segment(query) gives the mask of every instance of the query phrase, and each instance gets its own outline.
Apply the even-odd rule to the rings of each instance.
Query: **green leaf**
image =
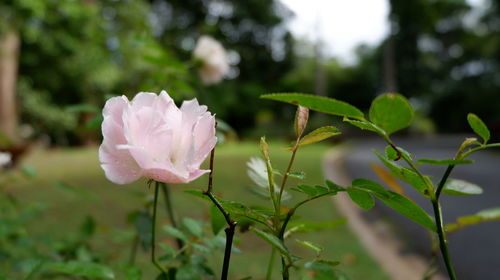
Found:
[[[275,248],[284,256],[289,260],[291,260],[291,256],[288,250],[283,243],[279,238],[256,228],[252,228],[251,230],[255,233],[261,238],[272,245]]]
[[[222,230],[226,223],[225,217],[215,205],[211,205],[210,209],[211,223],[212,231],[214,235],[216,235]]]
[[[292,93],[277,93],[271,94],[261,95],[261,98],[279,101],[302,106],[316,111],[334,115],[343,116],[360,120],[364,119],[364,114],[357,108],[345,102],[330,98],[312,95],[308,94]]]
[[[333,268],[339,262],[334,262],[322,260],[314,260],[304,264],[304,268],[306,269],[303,273],[301,280],[349,280],[344,274]]]
[[[427,185],[425,181],[416,173],[409,169],[401,166],[389,160],[377,151],[373,151],[382,162],[391,172],[394,176],[409,184],[419,192],[425,196],[429,195],[426,190],[427,190]]]
[[[392,146],[388,145],[387,147],[386,145],[385,152],[386,158],[393,161],[397,160],[399,155],[398,152]]]
[[[337,192],[345,190],[343,189],[345,188],[341,186],[336,184],[333,182],[329,180],[326,180],[326,184],[329,190],[329,191],[333,191]]]
[[[126,267],[124,273],[125,271],[125,279],[128,280],[141,280],[142,276],[142,271],[139,269],[135,267],[129,266],[130,267]]]
[[[331,229],[346,223],[346,219],[345,218],[341,218],[336,220],[323,222],[305,221],[295,221],[289,222],[288,227],[287,233],[303,233],[313,231],[318,231],[326,229]]]
[[[296,239],[295,241],[299,244],[306,248],[310,249],[314,251],[319,255],[323,250],[323,248],[322,247],[318,245],[313,242],[309,241],[304,241]]]
[[[169,225],[167,225],[162,227],[165,232],[170,235],[186,242],[189,240],[187,236],[181,231]]]
[[[151,245],[152,231],[151,232],[152,223],[152,219],[150,215],[148,213],[144,212],[139,212],[135,218],[135,226],[138,234],[139,240],[144,250],[148,250]]]
[[[194,236],[200,238],[203,236],[203,230],[202,226],[199,221],[189,218],[184,218],[183,221],[183,223],[188,232]]]
[[[472,113],[469,113],[467,117],[468,122],[470,126],[476,134],[483,138],[485,144],[489,141],[490,137],[490,132],[488,128],[480,118],[476,115]]]
[[[175,278],[177,280],[203,280],[202,275],[201,275],[197,266],[190,264],[185,264],[178,268]]]
[[[376,133],[382,136],[386,136],[387,134],[383,129],[370,122],[366,120],[353,120],[345,117],[343,120],[343,121],[355,126],[363,130],[368,130]]]
[[[414,114],[413,110],[406,98],[401,95],[393,93],[387,93],[389,94],[380,95],[373,101],[369,110],[369,120],[382,129],[388,134],[392,134],[392,133],[405,128],[411,124]]]
[[[104,279],[115,279],[114,272],[107,266],[101,264],[95,263],[74,261],[70,261],[65,263],[59,262],[46,263],[44,266],[44,270],[50,272],[55,272],[74,276],[78,276],[91,278]]]
[[[306,176],[305,172],[301,171],[302,172],[292,172],[288,173],[288,176],[291,177],[302,180],[304,180]]]
[[[306,194],[311,197],[317,195],[318,193],[316,188],[312,186],[304,185],[298,185],[297,187],[300,191]],[[294,190],[296,190],[295,188]]]
[[[474,215],[464,216],[458,218],[456,223],[447,224],[445,227],[446,231],[451,232],[455,231],[464,227],[477,224],[483,222],[496,221],[500,220],[500,207],[492,208],[483,210],[479,212]]]
[[[482,194],[483,191],[482,188],[475,184],[470,183],[466,181],[457,179],[448,179],[444,186],[443,193],[450,195],[464,196],[467,195],[475,195]]]
[[[315,143],[324,140],[333,136],[341,134],[341,132],[336,128],[332,126],[325,126],[314,130],[303,137],[299,142],[298,146],[303,146]]]
[[[347,188],[347,192],[350,198],[359,206],[365,210],[370,210],[375,204],[374,198],[368,193],[365,191],[359,190],[352,188]]]
[[[27,177],[32,178],[36,176],[37,174],[38,173],[36,168],[30,165],[23,165],[21,168],[21,172]]]
[[[434,159],[422,158],[417,161],[417,164],[421,164],[440,165],[455,165],[466,164],[470,164],[474,162],[473,160],[463,159]]]
[[[385,204],[394,210],[405,216],[411,220],[433,231],[437,231],[433,220],[428,213],[424,211],[421,207],[413,202],[407,198],[397,193],[390,191],[386,190],[381,186],[378,183],[364,179],[353,180],[353,186],[359,189],[366,189],[374,193],[375,196]]]

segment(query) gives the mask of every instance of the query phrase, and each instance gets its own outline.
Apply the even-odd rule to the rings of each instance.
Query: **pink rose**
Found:
[[[217,140],[215,136],[215,118],[207,110],[207,106],[199,105],[196,99],[184,101],[179,110],[171,97],[163,90],[159,96],[154,93],[140,92],[130,101],[124,96],[111,98],[106,103],[103,110],[104,119],[102,125],[103,141],[99,149],[99,160],[107,178],[114,183],[121,184],[131,183],[143,176],[160,182],[171,183],[187,183],[210,171],[200,169],[201,164],[216,144]]]

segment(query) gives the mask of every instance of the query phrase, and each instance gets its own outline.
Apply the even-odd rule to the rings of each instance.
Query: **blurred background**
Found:
[[[229,142],[237,139],[239,144],[221,148],[221,159],[226,169],[239,168],[234,174],[218,174],[221,185],[228,185],[226,196],[239,199],[237,187],[245,188],[245,163],[250,156],[258,154],[257,146],[244,141],[263,136],[285,139],[292,137],[293,106],[259,99],[260,94],[276,92],[301,92],[336,98],[350,103],[366,111],[374,97],[385,92],[398,92],[408,97],[417,112],[415,123],[401,134],[417,136],[471,132],[466,120],[467,113],[474,112],[486,122],[497,142],[500,132],[500,0],[251,0],[247,1],[225,0],[1,0],[0,5],[0,151],[10,152],[14,166],[24,154],[26,159],[20,169],[1,173],[0,184],[7,201],[30,205],[21,219],[18,212],[0,221],[14,228],[0,233],[0,267],[0,280],[5,267],[23,276],[37,266],[32,251],[47,258],[47,249],[33,248],[48,241],[47,232],[55,231],[51,238],[63,238],[51,248],[64,260],[87,259],[105,263],[126,259],[125,253],[116,253],[119,247],[134,239],[126,213],[137,208],[145,198],[136,192],[144,189],[145,182],[140,181],[134,191],[123,192],[106,181],[98,165],[96,145],[100,143],[101,108],[109,97],[120,95],[132,97],[139,91],[159,92],[164,89],[179,102],[196,97],[226,123],[220,126]],[[347,242],[331,244],[332,255],[341,256],[345,271],[351,273],[353,279],[388,279],[385,275],[345,227],[340,227],[337,237]],[[219,41],[226,50],[229,69],[220,83],[205,85],[198,76],[199,62],[192,57],[198,38],[206,34]],[[311,174],[308,180],[322,182],[320,159],[328,147],[320,145],[302,158],[299,165]],[[347,136],[366,135],[324,115],[312,115],[309,127],[335,122]],[[233,277],[258,273],[265,264],[247,265],[248,260],[236,257],[235,262],[242,267]],[[198,205],[181,196],[178,201],[185,213],[203,218]],[[277,165],[284,165],[288,156],[275,145]],[[253,261],[262,262],[259,249],[242,247],[248,250]],[[83,230],[79,238],[64,239],[69,231]],[[12,250],[2,249],[11,239],[12,232],[17,234]],[[335,218],[341,217],[328,202],[324,206]],[[93,233],[103,235],[90,245],[87,241]],[[95,253],[92,248],[105,248],[106,253]],[[317,238],[327,242],[329,235],[322,235]],[[36,218],[41,210],[47,219]],[[36,147],[61,148],[44,151]],[[150,268],[143,254],[143,267]],[[364,154],[360,163],[367,163]]]
[[[178,99],[197,97],[222,119],[227,121],[241,136],[285,133],[282,123],[290,121],[292,108],[258,99],[259,95],[272,92],[304,92],[338,98],[366,110],[376,94],[389,91],[400,92],[409,98],[420,115],[413,129],[417,132],[463,132],[467,128],[464,115],[471,111],[483,118],[491,129],[498,131],[500,125],[499,62],[500,5],[498,1],[478,0],[463,0],[361,1],[301,1],[297,0],[221,1],[60,0],[4,0],[0,5],[0,46],[2,54],[0,58],[0,147],[24,137],[42,139],[47,145],[81,145],[98,141],[97,131],[99,110],[107,97],[125,94],[130,96],[140,91],[158,92],[163,88]],[[189,63],[196,41],[202,35],[209,35],[219,40],[226,49],[230,70],[223,82],[209,87],[201,86]]]

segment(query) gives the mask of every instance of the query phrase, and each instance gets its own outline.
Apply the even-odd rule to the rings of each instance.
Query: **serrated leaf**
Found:
[[[368,130],[376,133],[382,136],[384,136],[388,134],[381,128],[370,122],[366,120],[353,120],[348,118],[344,118],[343,121],[355,126],[363,130]]]
[[[395,192],[390,191],[386,190],[381,186],[377,183],[369,180],[363,179],[358,179],[353,181],[353,186],[359,189],[365,189],[369,190],[380,200],[389,207],[413,221],[431,230],[432,231],[436,231],[436,227],[433,220],[428,213],[424,211],[421,207],[413,202],[407,198]]]
[[[261,98],[284,102],[309,108],[316,111],[339,116],[343,116],[356,119],[364,119],[364,114],[357,108],[345,102],[330,98],[312,95],[308,94],[292,93],[277,93],[271,94],[261,95]]]
[[[315,143],[324,140],[333,136],[341,134],[341,132],[336,128],[332,126],[325,126],[314,130],[303,137],[299,142],[298,146],[303,146]]]
[[[396,177],[407,183],[408,183],[420,193],[426,196],[430,195],[426,192],[427,186],[426,182],[417,174],[411,170],[407,168],[401,166],[389,160],[377,151],[373,151],[376,155],[382,162],[392,173]]]
[[[406,98],[399,94],[391,93],[387,93],[379,96],[373,101],[369,110],[369,117],[371,122],[384,130],[388,135],[407,127],[411,124],[414,114],[413,110]]]
[[[188,241],[188,237],[181,231],[169,225],[167,225],[162,227],[162,229],[168,234],[174,237],[184,241],[186,242]]]
[[[188,232],[194,236],[200,238],[203,236],[203,230],[202,226],[199,221],[189,218],[184,218],[183,221],[183,223]]]
[[[261,238],[270,244],[275,248],[284,256],[289,260],[291,260],[291,256],[288,250],[280,239],[277,237],[261,230],[256,228],[252,228],[251,230],[255,233]]]
[[[482,120],[476,115],[472,113],[469,113],[467,117],[468,122],[470,126],[476,134],[483,138],[484,144],[485,144],[489,141],[490,137],[490,132],[488,128]]]
[[[213,234],[216,235],[222,230],[226,223],[225,217],[223,215],[220,211],[215,205],[211,205],[210,209],[211,225]]]
[[[443,193],[450,195],[464,196],[467,195],[475,195],[482,194],[483,191],[482,188],[475,184],[467,182],[467,181],[456,179],[448,179],[445,184],[443,189]]]
[[[347,188],[347,192],[352,201],[356,203],[357,205],[365,210],[370,210],[375,204],[374,198],[368,192],[351,188]]]
[[[110,267],[100,264],[96,263],[75,261],[70,261],[68,262],[56,262],[46,263],[44,266],[44,271],[61,273],[74,276],[78,276],[91,278],[106,279],[115,279],[114,273]]]
[[[421,164],[440,165],[455,165],[466,164],[470,164],[474,162],[473,160],[463,159],[435,159],[424,158],[417,160],[417,164]]]
[[[296,239],[295,241],[300,245],[301,245],[306,248],[310,249],[314,251],[319,255],[323,250],[323,248],[317,244],[313,243],[315,242],[308,241],[304,241]]]

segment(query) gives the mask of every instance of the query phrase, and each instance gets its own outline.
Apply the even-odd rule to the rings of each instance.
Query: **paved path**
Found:
[[[500,222],[490,222],[466,228],[453,234],[450,238],[450,251],[460,280],[473,279],[500,279]],[[457,166],[451,177],[466,180],[480,185],[484,191],[483,195],[476,196],[462,197],[443,195],[441,200],[443,205],[444,217],[445,222],[453,222],[457,217],[472,214],[487,208],[500,207],[500,152],[479,152],[470,157],[476,160],[475,164]],[[409,151],[419,158],[452,158],[464,137],[442,137],[431,139],[394,139],[397,145]],[[363,177],[379,181],[369,165],[370,162],[379,162],[370,150],[375,149],[383,151],[385,145],[381,140],[357,140],[344,160],[347,175],[353,178]],[[409,246],[409,250],[418,252],[423,256],[429,256],[429,240],[425,230],[391,210],[378,203],[373,212],[381,217],[394,221]],[[431,214],[433,208],[427,200],[408,187],[406,189],[406,194]],[[423,169],[426,174],[433,175],[437,181],[446,167],[429,166]]]

